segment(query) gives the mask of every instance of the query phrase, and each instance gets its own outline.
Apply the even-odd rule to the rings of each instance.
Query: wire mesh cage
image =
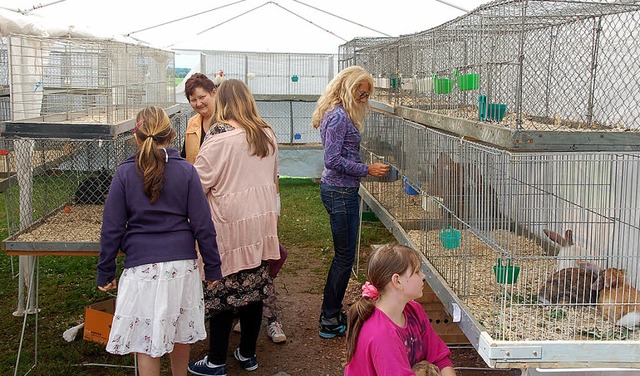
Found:
[[[316,96],[321,94],[330,80],[335,76],[337,67],[337,58],[335,54],[291,53],[243,52],[235,51],[201,51],[202,68],[204,73],[211,78],[220,71],[224,72],[224,78],[238,79],[243,81],[247,84],[254,95],[307,95]]]
[[[154,105],[165,107],[175,103],[174,78],[174,56],[173,52],[113,41],[73,38],[52,38],[18,35],[9,35],[8,39],[8,66],[10,78],[10,96],[13,121],[27,120],[44,123],[55,122],[94,124],[116,124],[131,118],[145,105]]]
[[[0,121],[10,120],[11,118],[9,95],[9,71],[7,38],[3,37],[0,37]]]
[[[640,1],[615,2],[596,0],[563,1],[559,0],[497,0],[479,7],[466,15],[434,28],[392,40],[362,41],[362,47],[358,49],[359,39],[340,46],[339,67],[354,64],[361,65],[377,78],[375,99],[396,106],[408,107],[457,118],[490,123],[518,130],[613,132],[640,131],[638,89],[634,78],[640,69],[635,41],[640,24]],[[386,78],[396,78],[396,84],[387,84]]]
[[[490,363],[535,364],[544,367],[565,365],[638,367],[633,353],[640,349],[640,333],[635,329],[640,323],[640,296],[636,289],[640,284],[640,234],[639,153],[603,152],[597,153],[565,152],[511,152],[465,140],[386,113],[372,112],[367,120],[362,142],[362,159],[368,162],[382,161],[391,165],[391,173],[385,178],[366,178],[360,189],[364,200],[399,238],[420,250],[425,256],[431,285],[444,302],[460,305],[463,311],[461,325]],[[584,346],[601,342],[621,344],[619,357],[613,358],[584,353]],[[549,350],[561,342],[564,347],[562,357]],[[532,342],[541,347],[533,355]],[[520,354],[506,357],[505,351]]]
[[[97,250],[104,204],[111,182],[113,174],[120,163],[135,153],[137,147],[130,130],[110,140],[93,139],[89,140],[46,138],[31,138],[3,139],[0,151],[1,188],[5,198],[9,238],[2,243],[6,250],[35,251],[51,251],[64,250],[68,251]],[[183,134],[190,111],[172,113],[172,123],[178,134]],[[182,140],[176,137],[171,146],[179,150],[182,146]]]
[[[315,108],[316,102],[296,101],[272,101],[258,100],[257,104],[260,116],[274,129],[279,144],[290,144],[294,145],[311,144],[320,144],[320,136],[319,132],[311,127],[311,117]]]

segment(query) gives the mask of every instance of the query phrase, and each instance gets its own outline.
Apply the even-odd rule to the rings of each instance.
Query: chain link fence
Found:
[[[136,145],[131,130],[109,140],[84,140],[47,138],[31,139],[27,138],[5,139],[0,140],[0,187],[5,197],[8,234],[13,242],[40,244],[40,250],[65,244],[64,249],[81,248],[78,244],[98,242],[104,202],[115,170],[122,161],[135,153]],[[171,115],[172,123],[179,136],[172,142],[172,147],[181,150],[187,121],[193,112],[186,110]],[[47,242],[52,242],[50,246],[42,245]]]

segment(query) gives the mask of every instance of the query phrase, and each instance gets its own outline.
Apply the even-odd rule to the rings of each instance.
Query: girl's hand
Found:
[[[110,282],[106,284],[103,286],[98,286],[98,289],[101,291],[105,292],[117,288],[117,283],[115,279]]]
[[[219,282],[219,280],[214,280],[216,281],[207,281],[208,285],[207,288],[210,289],[211,289],[216,286]]]

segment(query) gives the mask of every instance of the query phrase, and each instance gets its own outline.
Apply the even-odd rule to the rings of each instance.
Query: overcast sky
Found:
[[[178,48],[186,49],[270,52],[302,52],[337,53],[340,45],[356,37],[398,36],[426,30],[465,14],[456,7],[472,10],[488,0],[449,0],[442,2],[434,0],[278,0],[274,1],[256,0],[177,1],[139,0],[1,0],[0,7],[14,9],[29,10],[40,5],[52,4],[32,11],[30,14],[63,24],[89,28],[103,35],[118,35],[132,33],[131,36],[149,43],[155,47],[171,49]],[[181,18],[185,19],[162,26],[152,27]]]

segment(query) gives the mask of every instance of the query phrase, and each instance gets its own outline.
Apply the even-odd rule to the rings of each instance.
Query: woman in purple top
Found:
[[[123,162],[116,171],[105,204],[100,242],[100,255],[98,265],[97,287],[102,291],[118,288],[115,311],[106,351],[115,354],[137,353],[140,373],[144,375],[160,375],[160,357],[169,353],[173,376],[186,375],[191,344],[205,338],[203,290],[197,264],[195,243],[197,239],[204,262],[204,277],[215,285],[222,275],[215,230],[208,204],[201,186],[199,177],[194,167],[169,146],[175,135],[169,118],[163,109],[151,106],[140,111],[136,117],[134,136],[138,146],[136,154]],[[124,266],[118,287],[116,283],[116,258],[120,250],[125,254]]]
[[[368,98],[373,90],[373,80],[370,74],[359,66],[351,66],[338,73],[331,81],[319,99],[312,117],[313,128],[319,128],[324,151],[324,168],[321,179],[320,194],[324,205],[329,215],[335,255],[326,280],[319,323],[320,337],[329,338],[344,336],[346,329],[346,317],[341,307],[355,257],[356,243],[359,227],[359,198],[358,194],[360,179],[369,175],[380,177],[385,176],[389,170],[389,166],[382,163],[365,164],[361,161],[360,154],[361,131],[365,128],[363,123],[368,107]]]
[[[391,375],[395,376],[426,375],[426,366],[437,367],[442,376],[456,376],[450,357],[450,351],[446,345],[433,330],[422,306],[413,300],[422,296],[424,280],[419,254],[411,248],[396,244],[391,244],[382,247],[372,253],[368,260],[367,281],[362,288],[362,297],[352,305],[349,311],[349,328],[347,334],[347,365],[345,369],[345,376],[376,376]]]

